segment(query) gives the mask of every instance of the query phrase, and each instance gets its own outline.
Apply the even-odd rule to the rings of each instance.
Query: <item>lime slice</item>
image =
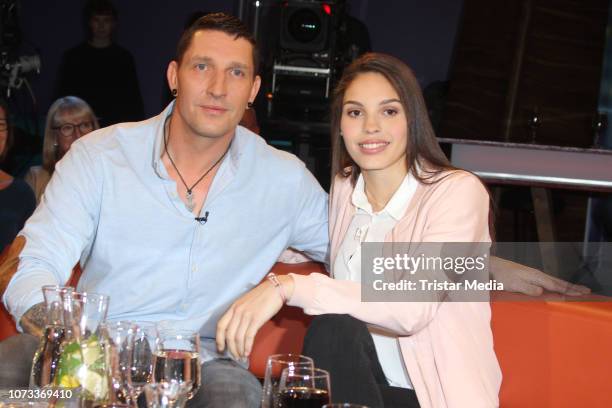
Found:
[[[108,386],[106,380],[106,376],[100,375],[100,374],[90,370],[85,370],[84,374],[81,378],[81,382],[84,390],[91,395],[97,400],[106,398],[108,390]]]
[[[83,361],[85,365],[90,366],[97,362],[102,356],[102,350],[100,346],[97,341],[93,342],[90,341],[83,345],[82,349],[83,357]]]
[[[59,383],[60,387],[71,388],[75,388],[79,386],[79,379],[71,375],[63,375],[61,378]]]
[[[78,342],[74,341],[64,346],[63,351],[63,353],[68,354],[78,354],[80,351],[80,345]]]

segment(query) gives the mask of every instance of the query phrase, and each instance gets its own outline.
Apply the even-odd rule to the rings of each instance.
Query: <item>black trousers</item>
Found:
[[[408,408],[418,408],[419,404],[414,390],[395,387],[390,386],[385,377],[377,355],[372,337],[364,323],[348,315],[327,314],[315,317],[309,327],[304,341],[303,354],[313,358],[315,366],[326,370],[330,372],[331,394],[333,402],[347,402],[366,405],[371,408],[393,408],[397,407]]]

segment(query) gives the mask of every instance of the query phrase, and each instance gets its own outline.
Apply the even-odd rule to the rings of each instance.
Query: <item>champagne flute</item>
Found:
[[[267,361],[263,387],[262,400],[262,408],[273,408],[277,406],[278,387],[282,371],[286,368],[291,367],[304,367],[312,369],[314,368],[313,360],[309,357],[297,354],[276,354],[268,357]]]
[[[191,382],[192,385],[187,397],[191,399],[200,387],[201,381],[200,342],[199,333],[188,330],[163,329],[159,331],[159,338],[158,347],[154,354],[153,376],[153,380],[158,383],[175,381],[180,383],[185,382]]]
[[[132,393],[132,399],[137,400],[146,384],[153,382],[153,356],[157,349],[158,334],[156,325],[153,322],[135,321],[136,327],[134,335],[133,358],[131,369]]]
[[[278,401],[278,408],[321,408],[326,404],[331,402],[330,382],[329,373],[323,369],[300,367],[288,367],[283,370],[279,384]]]

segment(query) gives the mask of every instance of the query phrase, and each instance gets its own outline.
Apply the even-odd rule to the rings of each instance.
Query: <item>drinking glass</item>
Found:
[[[175,381],[168,381],[170,382],[156,383],[151,383],[144,386],[144,393],[147,405],[148,408],[180,408],[184,407],[187,401],[190,390],[194,387],[190,380],[181,382]]]
[[[145,384],[153,382],[153,356],[157,348],[157,344],[158,334],[156,324],[152,322],[147,322],[140,321],[134,322],[136,326],[134,337],[133,356],[131,371],[132,397],[136,400],[142,392]]]
[[[278,395],[278,408],[297,408],[301,407],[316,408],[321,408],[326,404],[331,403],[331,395],[329,373],[322,369],[303,367],[288,367],[283,370],[281,376]]]
[[[44,285],[42,289],[46,310],[46,318],[45,327],[38,348],[34,354],[29,384],[31,388],[38,388],[48,386],[53,384],[61,353],[61,344],[66,333],[63,316],[62,293],[73,292],[73,288],[54,285]]]
[[[131,374],[133,359],[134,335],[136,331],[136,326],[133,322],[125,321],[118,321],[104,324],[103,327],[106,331],[107,340],[106,347],[106,360],[109,389],[111,390],[107,404],[132,404],[132,391]]]
[[[201,381],[200,342],[199,333],[189,330],[163,329],[159,331],[157,349],[154,353],[153,376],[153,380],[158,383],[175,381],[180,383],[183,382],[191,382],[191,388],[188,394],[188,398],[191,399],[200,387]]]
[[[312,369],[314,368],[313,360],[309,357],[297,354],[276,354],[268,357],[266,365],[262,397],[262,408],[275,408],[277,404],[278,387],[282,371],[286,368],[291,367],[304,367]]]
[[[107,358],[103,326],[105,321],[110,297],[101,294],[69,292],[61,294],[63,308],[64,322],[66,332],[61,345],[61,353],[56,374],[54,378],[55,385],[64,388],[72,389],[81,388],[80,395],[84,401],[93,402],[104,402],[108,400],[108,383]]]

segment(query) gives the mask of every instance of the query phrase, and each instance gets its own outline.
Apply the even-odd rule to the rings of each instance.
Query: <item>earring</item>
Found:
[[[247,109],[251,109],[253,108],[253,104],[252,102],[248,102],[247,105]]]
[[[178,90],[176,89],[172,89],[171,92],[172,96],[175,97],[177,96],[178,92]]]

